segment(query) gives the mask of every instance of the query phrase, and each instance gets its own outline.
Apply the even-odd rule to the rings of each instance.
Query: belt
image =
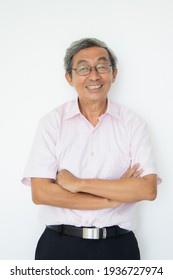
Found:
[[[105,239],[111,237],[115,237],[126,234],[132,231],[124,229],[123,229],[118,226],[106,227],[102,228],[90,227],[78,227],[67,225],[48,225],[47,228],[48,228],[62,234],[69,235],[75,237],[79,237],[85,239]]]

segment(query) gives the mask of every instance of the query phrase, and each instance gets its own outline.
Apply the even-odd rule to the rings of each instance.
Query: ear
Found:
[[[72,77],[70,73],[66,73],[65,76],[66,79],[68,83],[72,86],[73,86],[73,81]]]
[[[112,73],[113,76],[112,83],[115,82],[118,71],[117,68],[115,68],[113,74]]]

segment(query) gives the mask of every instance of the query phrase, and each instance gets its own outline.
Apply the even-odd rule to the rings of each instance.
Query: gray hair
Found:
[[[103,42],[95,38],[84,38],[77,41],[73,42],[67,50],[64,58],[64,67],[67,74],[68,72],[71,76],[72,74],[72,64],[73,56],[77,54],[80,50],[96,46],[102,48],[103,48],[107,50],[111,63],[113,72],[117,67],[117,59],[113,51]]]

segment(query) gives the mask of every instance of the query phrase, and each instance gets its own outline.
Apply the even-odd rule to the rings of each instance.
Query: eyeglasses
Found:
[[[100,63],[102,64],[97,64],[97,65],[92,67],[87,65],[81,65],[75,68],[72,68],[72,70],[76,70],[77,74],[81,76],[84,76],[90,74],[91,71],[94,67],[98,73],[102,74],[106,73],[110,71],[112,65],[105,63]]]

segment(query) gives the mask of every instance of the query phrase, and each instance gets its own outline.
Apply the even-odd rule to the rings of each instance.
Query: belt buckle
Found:
[[[99,230],[101,229],[97,228],[83,228],[83,232],[82,237],[84,239],[99,239]]]
[[[107,238],[107,229],[105,228],[101,229],[103,230],[103,234],[102,238],[105,239]]]
[[[102,230],[102,237],[101,237],[102,239],[106,239],[107,235],[107,231],[106,228],[98,229],[100,228],[83,228],[82,237],[84,239],[100,239],[100,234],[100,230]]]

